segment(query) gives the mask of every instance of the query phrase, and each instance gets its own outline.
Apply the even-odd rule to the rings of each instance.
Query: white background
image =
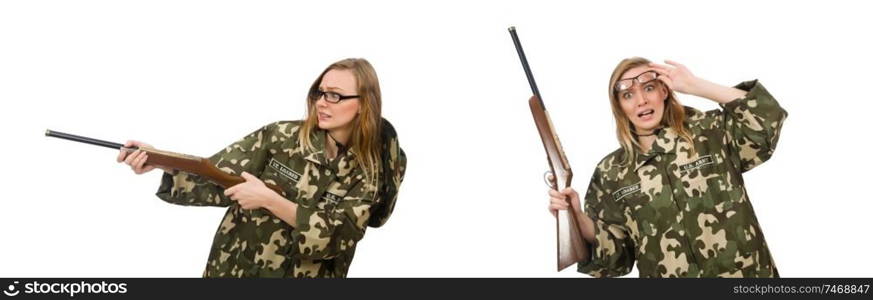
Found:
[[[369,230],[358,249],[349,277],[586,277],[572,269],[555,273],[554,222],[546,207],[545,156],[527,106],[530,91],[506,28],[516,25],[549,111],[577,176],[574,187],[584,190],[597,160],[618,147],[606,93],[609,74],[620,59],[632,56],[682,61],[698,76],[727,85],[758,77],[790,114],[773,159],[744,175],[750,195],[781,275],[788,277],[871,276],[870,193],[871,80],[870,4],[831,0],[827,6],[810,2],[758,1],[625,1],[579,4],[490,1],[433,1],[429,3],[294,1],[0,1],[0,76],[2,185],[0,205],[0,276],[178,276],[199,277],[224,209],[174,206],[155,198],[159,172],[138,176],[114,162],[116,151],[44,137],[47,128],[119,142],[136,138],[167,150],[207,156],[268,122],[303,118],[306,89],[325,66],[345,57],[365,57],[374,65],[381,79],[385,117],[394,123],[410,162],[393,218],[382,228]],[[704,110],[717,108],[711,101],[680,94],[682,103]]]

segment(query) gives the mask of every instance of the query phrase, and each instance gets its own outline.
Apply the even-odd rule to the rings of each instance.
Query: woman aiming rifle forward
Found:
[[[396,133],[390,123],[381,118],[381,95],[378,80],[372,67],[365,59],[347,59],[335,63],[326,68],[311,86],[307,99],[308,115],[304,121],[281,121],[266,125],[220,151],[208,159],[221,170],[245,178],[245,182],[225,189],[198,175],[146,164],[147,153],[121,151],[116,159],[129,165],[137,175],[161,168],[165,171],[157,196],[167,202],[183,205],[229,207],[216,233],[204,273],[204,277],[345,277],[359,240],[363,237],[367,226],[376,227],[383,225],[392,211],[405,170],[406,156],[398,145]],[[280,186],[282,194],[268,188],[265,183]],[[125,147],[149,145],[130,140]]]

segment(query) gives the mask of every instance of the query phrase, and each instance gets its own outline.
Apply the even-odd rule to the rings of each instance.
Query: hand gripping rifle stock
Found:
[[[70,134],[50,130],[46,130],[45,136],[53,137],[100,146],[132,152],[136,150],[140,150],[146,152],[148,156],[146,164],[163,167],[199,175],[224,188],[228,188],[241,183],[246,182],[244,178],[226,173],[215,166],[208,159],[191,155],[176,153],[157,149],[150,147],[125,147],[121,144]],[[265,183],[267,187],[281,195],[284,192],[276,185]]]
[[[546,152],[551,174],[553,175],[550,181],[551,189],[561,190],[571,185],[572,173],[570,166],[540,95],[514,26],[509,30],[528,80],[534,95],[528,100],[532,115]],[[570,200],[571,208],[567,210],[559,210],[556,217],[557,225],[557,266],[560,271],[580,261],[587,260],[589,256],[588,248],[581,234],[579,224],[575,212],[582,209],[573,206]]]

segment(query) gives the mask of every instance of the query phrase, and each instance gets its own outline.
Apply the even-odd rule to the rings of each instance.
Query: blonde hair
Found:
[[[618,140],[625,153],[625,158],[624,162],[632,162],[636,160],[637,151],[634,147],[640,147],[636,133],[632,129],[633,125],[623,111],[619,102],[619,98],[618,91],[615,90],[615,84],[627,70],[637,67],[646,65],[651,62],[645,58],[637,57],[633,57],[622,60],[615,68],[611,76],[609,84],[609,94],[613,115],[616,122],[616,131]],[[659,83],[667,90],[667,97],[665,100],[665,108],[663,116],[661,120],[661,125],[672,129],[677,132],[680,138],[693,145],[689,130],[684,126],[685,116],[685,110],[683,106],[677,99],[674,92],[662,82]]]
[[[315,103],[318,99],[317,91],[325,74],[332,70],[347,70],[353,73],[357,82],[357,93],[360,104],[360,111],[351,122],[353,126],[348,144],[349,150],[356,155],[356,161],[363,170],[368,182],[378,187],[378,181],[380,169],[377,165],[381,162],[381,93],[378,78],[374,69],[368,61],[362,58],[349,58],[333,63],[325,69],[311,85],[307,99],[307,108],[308,114],[300,129],[299,140],[302,145],[309,149],[314,149],[310,138],[311,133],[317,129],[318,121],[317,111]]]

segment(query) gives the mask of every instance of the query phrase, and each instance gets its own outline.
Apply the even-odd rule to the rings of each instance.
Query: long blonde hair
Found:
[[[649,60],[639,57],[633,57],[622,60],[615,68],[611,76],[609,84],[609,94],[613,115],[616,122],[616,131],[618,140],[625,153],[625,158],[624,162],[632,162],[636,160],[637,151],[634,147],[640,147],[637,136],[632,129],[633,125],[623,111],[620,105],[618,91],[615,90],[615,84],[626,71],[633,68],[649,64]],[[665,101],[665,109],[661,121],[661,125],[672,129],[677,132],[680,138],[693,145],[690,133],[684,125],[685,117],[685,110],[683,106],[677,99],[674,92],[662,82],[658,82],[667,90],[667,97]]]
[[[318,99],[317,91],[325,74],[332,70],[349,70],[354,74],[357,82],[357,93],[360,104],[360,113],[351,121],[353,125],[348,146],[350,151],[356,155],[356,159],[369,183],[378,186],[378,172],[382,169],[377,166],[381,161],[381,93],[378,78],[374,69],[368,61],[362,58],[348,58],[334,63],[327,67],[311,85],[307,99],[307,107],[308,115],[300,129],[299,140],[305,148],[314,149],[310,137],[311,133],[317,129],[318,121],[317,111],[315,103]]]

